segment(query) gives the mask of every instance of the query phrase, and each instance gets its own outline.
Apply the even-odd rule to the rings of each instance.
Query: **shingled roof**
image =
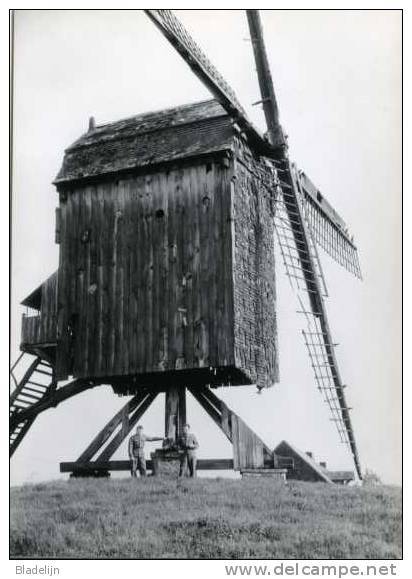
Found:
[[[184,158],[230,149],[234,132],[230,118],[221,106],[216,100],[209,100],[160,111],[147,113],[111,123],[98,126],[88,131],[66,150],[62,167],[54,182],[56,184],[113,173]]]

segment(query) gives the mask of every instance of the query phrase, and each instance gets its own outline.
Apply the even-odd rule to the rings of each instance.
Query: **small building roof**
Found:
[[[307,454],[302,452],[295,447],[287,441],[283,440],[277,446],[274,450],[275,454],[282,456],[292,457],[294,460],[298,459],[304,464],[307,469],[313,473],[314,477],[325,482],[331,483],[332,481],[329,476],[329,472],[325,469],[321,467]]]
[[[123,171],[189,157],[223,151],[231,148],[231,143],[234,133],[231,119],[220,104],[215,100],[209,100],[160,111],[147,113],[107,124],[96,126],[83,135],[66,150],[62,167],[54,182],[57,185],[67,182]]]
[[[41,307],[42,293],[43,288],[46,284],[57,280],[58,271],[56,271],[52,274],[25,298],[20,303],[25,306],[40,311]]]
[[[34,290],[22,301],[21,300],[21,305],[40,311],[41,307],[42,285],[44,284],[42,284],[39,286]]]

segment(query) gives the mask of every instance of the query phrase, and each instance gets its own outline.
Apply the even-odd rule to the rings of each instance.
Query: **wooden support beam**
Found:
[[[60,472],[64,473],[73,472],[88,472],[92,473],[96,471],[130,471],[131,467],[131,461],[127,460],[120,460],[116,461],[97,461],[80,463],[78,462],[64,462],[60,463]],[[233,470],[233,459],[198,459],[197,464],[197,469],[202,470]],[[147,470],[152,470],[153,465],[151,460],[146,460]]]
[[[96,460],[104,462],[110,459],[119,447],[128,434],[137,423],[149,407],[158,394],[157,392],[148,392],[142,401],[131,416],[127,415],[123,407],[122,422],[122,428],[113,439],[99,455]]]
[[[122,426],[120,431],[101,453],[98,456],[96,460],[99,462],[104,462],[108,461],[129,433],[149,407],[159,393],[155,392],[146,393],[146,395],[130,417],[125,406],[122,410],[122,420],[121,422]]]
[[[179,398],[178,409],[178,430],[177,437],[181,436],[183,433],[183,426],[187,423],[186,410],[186,387],[181,387],[178,394]]]
[[[202,388],[201,392],[216,409],[218,412],[222,412],[224,406],[226,409],[227,407],[223,401],[216,396],[216,394],[209,389],[205,387],[206,388]]]
[[[186,387],[172,386],[166,391],[165,402],[165,438],[176,440],[183,433],[183,426],[186,422]]]
[[[122,421],[125,412],[129,415],[143,400],[147,395],[146,391],[142,393],[139,393],[126,403],[122,408],[106,425],[96,436],[91,443],[79,457],[76,462],[89,462],[93,457],[110,437]]]
[[[222,421],[222,413],[219,413],[216,409],[210,402],[207,398],[204,393],[205,387],[195,387],[193,388],[189,388],[190,392],[216,424],[224,433],[230,442],[232,442],[232,435],[231,430],[228,426],[228,420]]]
[[[166,391],[165,400],[165,438],[172,440],[176,440],[178,427],[178,408],[179,402],[178,391],[177,387],[172,387]]]
[[[233,445],[234,451],[234,460],[198,460],[198,468],[211,470],[230,469],[241,470],[245,468],[273,468],[273,453],[253,431],[221,400],[207,388],[203,387],[189,387],[190,392],[226,436]],[[95,438],[89,446],[82,454],[76,462],[61,464],[61,472],[72,472],[80,476],[83,474],[93,476],[98,472],[102,473],[112,470],[130,470],[130,461],[110,461],[111,457],[159,393],[146,391],[134,398],[126,404]],[[166,392],[165,409],[165,423],[166,437],[175,440],[186,421],[186,411],[185,388],[172,387]],[[116,427],[120,429],[114,437],[92,463],[91,459],[115,431]],[[151,469],[151,460],[147,466]]]
[[[240,470],[243,468],[262,468],[266,465],[274,466],[274,454],[271,450],[246,424],[239,416],[235,413],[207,387],[193,387],[188,388],[194,397],[224,433],[229,440],[233,445],[234,466],[235,470]]]

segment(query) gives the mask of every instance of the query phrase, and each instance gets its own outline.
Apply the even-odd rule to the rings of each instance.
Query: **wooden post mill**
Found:
[[[148,15],[213,93],[214,99],[136,116],[99,126],[91,117],[87,131],[65,151],[62,166],[54,182],[58,195],[55,242],[59,244],[59,269],[22,302],[33,311],[22,319],[21,351],[34,357],[21,379],[16,381],[11,396],[10,447],[13,454],[38,414],[87,389],[109,384],[116,394],[130,397],[121,411],[106,425],[75,462],[61,463],[61,470],[76,475],[106,475],[112,470],[128,470],[130,462],[109,460],[156,397],[165,392],[165,438],[173,445],[186,421],[186,396],[189,391],[233,445],[233,458],[198,461],[200,469],[234,469],[246,473],[274,473],[307,480],[346,482],[354,477],[352,472],[333,473],[284,441],[273,451],[215,393],[220,386],[255,385],[261,391],[278,382],[278,365],[274,241],[277,236],[288,276],[299,280],[308,301],[301,307],[311,330],[303,333],[316,376],[360,473],[354,437],[330,335],[320,287],[324,280],[315,245],[323,246],[348,269],[359,275],[356,250],[343,222],[308,178],[288,162],[287,149],[274,109],[275,102],[257,11],[248,11],[262,95],[269,132],[267,137],[258,134],[228,87],[172,13],[167,10],[147,10]]]

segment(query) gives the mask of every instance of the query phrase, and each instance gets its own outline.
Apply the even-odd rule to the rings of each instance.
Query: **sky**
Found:
[[[361,283],[319,250],[330,295],[326,305],[344,382],[363,469],[374,470],[386,483],[401,484],[401,13],[397,11],[338,11],[264,10],[261,16],[282,124],[289,137],[290,157],[304,170],[348,224],[358,246],[364,279]],[[210,98],[210,94],[142,11],[17,10],[15,18],[13,128],[12,255],[12,360],[18,356],[22,299],[58,268],[58,246],[54,244],[55,210],[58,200],[52,181],[60,168],[65,148],[87,130],[90,115],[100,124],[145,112]],[[299,306],[284,274],[276,247],[280,362],[280,384],[258,396],[254,387],[221,389],[216,393],[272,447],[284,439],[305,451],[312,451],[317,460],[325,460],[330,468],[353,468],[349,452],[340,442],[326,406],[316,388],[300,332],[302,321],[296,313]],[[72,399],[38,417],[11,460],[11,484],[60,478],[58,462],[75,460],[94,436],[127,400],[115,396],[109,386],[102,386]],[[257,127],[265,129],[262,107],[250,105],[260,98],[245,14],[242,10],[175,11],[233,89]],[[199,457],[231,457],[231,446],[193,399],[188,400],[188,418],[200,442]],[[142,420],[148,434],[163,435],[163,400],[160,396]],[[127,450],[124,442],[113,458],[126,458]]]

